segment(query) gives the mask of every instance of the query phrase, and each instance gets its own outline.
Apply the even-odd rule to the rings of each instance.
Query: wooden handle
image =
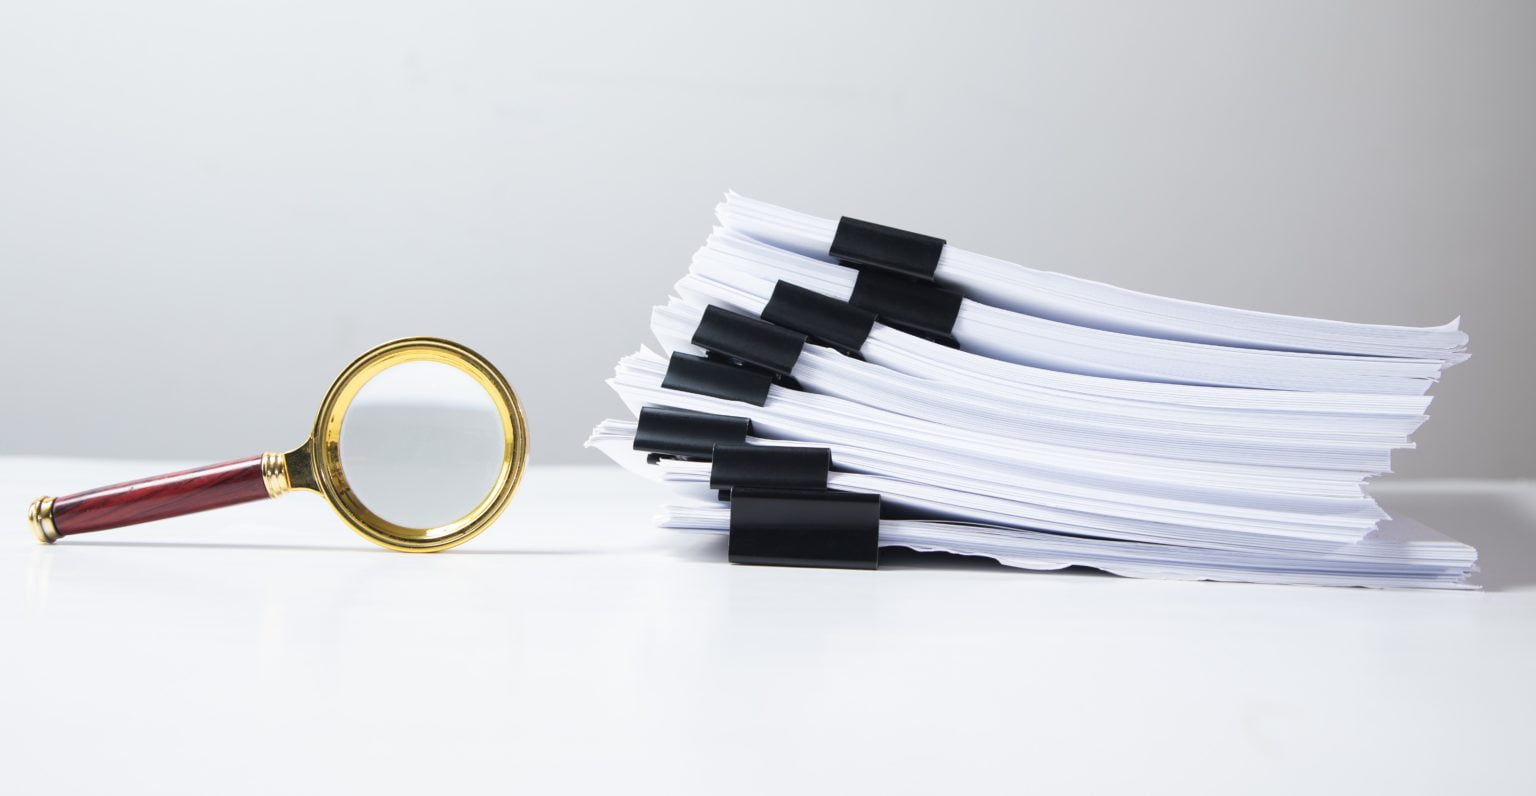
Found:
[[[51,526],[59,537],[120,527],[223,507],[265,498],[272,496],[263,477],[263,456],[257,456],[98,488],[53,499],[51,507]]]

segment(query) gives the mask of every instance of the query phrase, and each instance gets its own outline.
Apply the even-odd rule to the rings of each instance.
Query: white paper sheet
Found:
[[[707,306],[758,316],[780,280],[846,301],[857,274],[826,257],[836,223],[731,195],[717,211],[720,222],[666,303],[653,309],[651,328],[664,353],[643,348],[619,362],[610,383],[633,414],[653,405],[749,419],[753,445],[825,447],[832,456],[827,488],[882,496],[881,544],[986,557],[1026,570],[1089,566],[1126,576],[1377,587],[1467,588],[1477,551],[1404,518],[1390,518],[1363,490],[1365,480],[1390,471],[1390,457],[1426,419],[1427,391],[1445,368],[1464,360],[1466,339],[1454,323],[1426,328],[1347,323],[1252,312],[1151,296],[1019,266],[946,246],[937,276],[966,294],[954,331],[963,348],[948,348],[876,322],[855,358],[808,341],[783,384],[772,385],[762,405],[663,388],[671,354],[703,354],[692,339]],[[653,457],[634,449],[635,421],[606,420],[587,442],[635,473],[668,485],[675,497],[658,519],[665,528],[727,532],[730,512],[710,486],[710,463]]]
[[[946,245],[936,271],[937,278],[984,304],[1075,325],[1158,338],[1254,348],[1456,360],[1468,339],[1459,329],[1459,318],[1437,327],[1413,327],[1357,323],[1259,312],[1152,295],[981,255],[952,244]],[[722,227],[786,250],[830,262],[828,253],[838,222],[729,193],[715,212]]]

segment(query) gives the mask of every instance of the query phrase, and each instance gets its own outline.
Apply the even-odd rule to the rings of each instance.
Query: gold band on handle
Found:
[[[28,521],[38,542],[45,544],[50,544],[57,541],[60,537],[53,520],[54,497],[45,496],[37,499],[32,502],[29,509]]]
[[[261,462],[261,472],[263,481],[270,498],[276,498],[289,491],[292,487],[285,455],[281,453],[269,452],[263,452]]]

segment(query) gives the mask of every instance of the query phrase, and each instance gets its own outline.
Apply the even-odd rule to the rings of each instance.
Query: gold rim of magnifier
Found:
[[[513,496],[523,474],[527,457],[526,419],[517,396],[502,374],[484,358],[466,347],[441,338],[414,337],[387,342],[361,355],[338,376],[321,404],[311,438],[304,445],[283,455],[290,487],[321,493],[346,523],[365,538],[387,548],[405,552],[434,552],[449,549],[472,539],[497,519]],[[342,421],[353,399],[370,379],[387,368],[408,362],[436,362],[452,366],[470,376],[485,389],[496,406],[503,432],[503,458],[494,486],[477,506],[454,522],[433,528],[412,528],[391,523],[367,508],[348,485],[339,460]]]

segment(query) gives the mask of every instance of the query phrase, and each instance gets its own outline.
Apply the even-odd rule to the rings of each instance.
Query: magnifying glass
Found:
[[[40,542],[214,509],[302,490],[321,494],[349,526],[369,540],[395,551],[440,552],[468,541],[494,522],[509,502],[523,474],[527,456],[526,421],[517,396],[501,373],[484,358],[465,347],[439,338],[417,337],[388,342],[363,354],[340,374],[322,401],[310,438],[297,448],[94,489],[61,497],[42,497],[30,504],[29,523]]]

